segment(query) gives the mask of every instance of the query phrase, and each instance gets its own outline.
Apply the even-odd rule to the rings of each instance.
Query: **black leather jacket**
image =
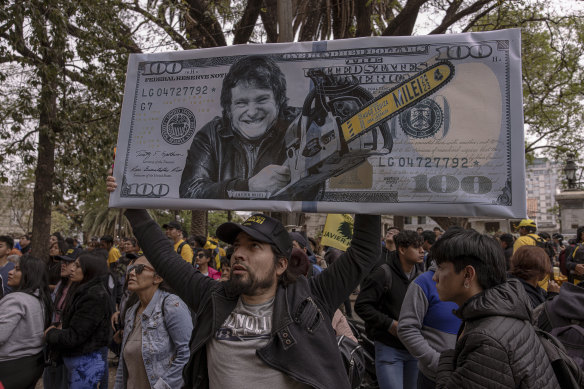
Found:
[[[379,256],[380,216],[357,215],[355,219],[354,235],[351,246],[341,257],[322,273],[308,280],[304,277],[287,286],[279,285],[275,297],[273,314],[271,339],[264,348],[257,350],[258,356],[268,365],[288,375],[295,380],[317,388],[349,389],[350,384],[342,362],[331,322],[334,312],[371,269]],[[187,388],[209,388],[206,352],[206,344],[236,306],[239,296],[227,294],[223,284],[204,276],[178,256],[156,223],[142,210],[128,210],[126,214],[144,253],[160,275],[170,284],[187,305],[197,313],[198,321],[191,339],[191,357],[182,374]],[[307,357],[311,366],[307,368]]]
[[[248,179],[254,176],[265,167],[272,164],[281,165],[286,159],[284,138],[289,124],[299,115],[299,110],[294,108],[288,108],[275,124],[260,140],[253,142],[245,139],[233,131],[231,124],[222,118],[216,117],[208,123],[195,135],[187,156],[178,195],[182,198],[226,199],[228,190],[248,191]]]

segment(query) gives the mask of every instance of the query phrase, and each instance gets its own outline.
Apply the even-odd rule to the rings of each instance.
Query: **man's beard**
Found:
[[[230,279],[226,281],[224,286],[226,291],[228,294],[241,295],[241,294],[251,296],[258,294],[259,291],[270,288],[274,282],[273,275],[276,271],[276,267],[274,262],[272,262],[272,266],[269,273],[263,279],[258,279],[254,273],[250,272],[246,266],[247,272],[247,277],[243,274],[233,275],[233,264],[231,270]]]

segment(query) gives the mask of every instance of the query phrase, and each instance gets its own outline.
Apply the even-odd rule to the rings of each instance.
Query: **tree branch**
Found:
[[[460,0],[455,1],[447,11],[446,15],[442,21],[440,25],[430,32],[430,34],[442,34],[446,32],[448,28],[461,19],[474,13],[479,11],[483,7],[493,1],[500,1],[498,0],[480,0],[469,6],[461,11],[457,13],[455,12],[461,4],[456,5]],[[450,8],[454,8],[451,12]]]
[[[255,25],[260,13],[261,4],[261,0],[248,0],[243,14],[240,20],[235,26],[234,31],[234,35],[233,44],[244,44],[248,42],[253,32]]]
[[[194,40],[197,47],[205,48],[223,46],[227,45],[222,27],[215,18],[213,10],[209,4],[204,0],[186,0],[188,7],[188,11],[185,16],[186,20],[187,35],[189,39]]]
[[[171,26],[163,18],[155,16],[140,6],[137,0],[135,0],[133,6],[127,8],[141,15],[147,19],[155,24],[168,34],[172,39],[184,49],[192,49],[197,47],[192,45],[188,40],[179,33]]]

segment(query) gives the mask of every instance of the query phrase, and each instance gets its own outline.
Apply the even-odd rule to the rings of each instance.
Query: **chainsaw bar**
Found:
[[[435,92],[444,86],[453,78],[455,70],[453,65],[447,61],[441,61],[412,76],[388,91],[367,103],[360,111],[341,123],[341,130],[344,140],[348,142],[367,132],[381,123],[388,120],[414,105]]]

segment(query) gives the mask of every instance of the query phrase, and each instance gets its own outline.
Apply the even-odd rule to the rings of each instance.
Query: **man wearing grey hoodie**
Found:
[[[435,379],[438,367],[438,363],[441,352],[455,347],[457,334],[461,324],[461,320],[453,314],[453,310],[459,309],[456,303],[450,302],[443,302],[439,299],[435,282],[433,278],[436,268],[433,260],[429,270],[416,278],[409,286],[403,302],[399,317],[398,334],[399,338],[411,355],[418,359],[418,372],[417,389],[435,389]]]

